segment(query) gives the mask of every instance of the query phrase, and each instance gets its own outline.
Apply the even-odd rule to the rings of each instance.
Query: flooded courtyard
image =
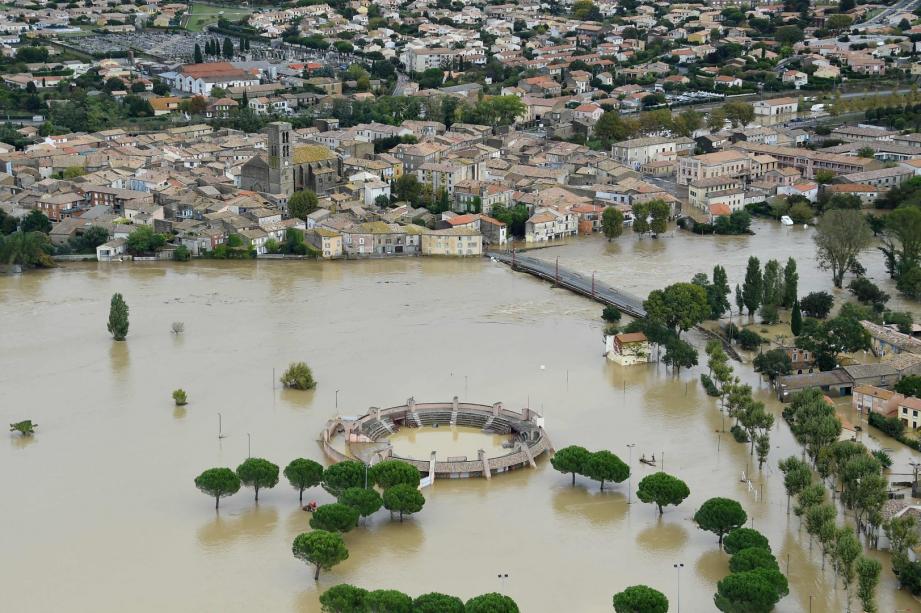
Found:
[[[391,443],[395,455],[404,458],[427,460],[431,451],[437,451],[439,459],[443,461],[450,457],[463,457],[476,460],[478,450],[485,450],[488,457],[509,453],[501,446],[512,438],[508,435],[490,434],[475,428],[460,426],[439,426],[441,427],[403,428],[386,439]]]
[[[600,306],[485,259],[460,261],[430,259],[348,262],[194,262],[187,264],[77,264],[0,280],[2,423],[31,419],[40,425],[32,440],[11,435],[0,449],[0,478],[5,486],[3,545],[4,611],[319,611],[318,592],[343,581],[370,589],[395,588],[413,596],[434,590],[466,597],[503,590],[527,612],[611,611],[611,596],[630,584],[645,583],[666,593],[675,608],[679,585],[682,611],[711,611],[716,582],[728,573],[728,555],[719,551],[715,535],[698,530],[690,517],[707,497],[724,496],[740,500],[753,526],[768,537],[792,589],[777,611],[841,612],[845,595],[795,516],[788,514],[778,459],[800,452],[767,389],[746,364],[733,366],[777,415],[770,459],[763,472],[753,469],[748,447],[720,434],[720,413],[698,384],[701,367],[672,376],[662,364],[625,368],[604,361]],[[324,461],[316,437],[328,419],[406,402],[449,401],[454,394],[467,401],[541,410],[555,448],[577,443],[591,450],[609,449],[632,463],[631,488],[654,469],[637,461],[654,453],[661,468],[687,481],[692,495],[660,518],[652,505],[640,504],[624,482],[600,493],[597,483],[579,479],[574,487],[542,457],[537,467],[484,479],[440,480],[425,490],[426,508],[401,525],[382,511],[344,537],[351,556],[314,583],[311,570],[291,555],[292,538],[309,528],[296,494],[285,482],[261,492],[258,506],[247,488],[222,501],[219,515],[191,481],[212,465],[235,467],[251,453],[283,466],[298,456]],[[589,273],[638,295],[723,264],[733,286],[743,278],[746,256],[798,260],[801,292],[830,288],[830,274],[815,268],[810,231],[759,222],[754,237],[701,237],[677,232],[672,238],[638,240],[628,233],[611,244],[597,237],[531,253]],[[466,436],[440,430],[401,433],[390,440],[416,449],[456,442],[458,455],[470,455]],[[921,611],[921,604],[899,591],[885,555],[878,600],[881,611]],[[320,385],[309,393],[281,389],[275,380],[290,361],[308,361]],[[131,309],[128,341],[115,344],[104,328],[113,292],[122,292]],[[863,436],[870,448],[893,447],[894,471],[905,472],[914,452],[868,431]],[[875,253],[863,258],[870,277],[893,295],[892,308],[903,308]],[[189,406],[176,409],[169,393],[178,386],[189,392]],[[476,448],[499,441],[472,432],[469,444]],[[330,503],[329,494],[314,487],[304,498]],[[185,334],[171,334],[173,321],[185,322]],[[740,478],[752,473],[751,488]]]

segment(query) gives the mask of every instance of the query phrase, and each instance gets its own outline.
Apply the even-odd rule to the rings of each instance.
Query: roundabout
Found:
[[[373,407],[360,417],[338,417],[329,421],[321,434],[321,443],[326,454],[332,461],[358,460],[368,465],[389,459],[401,460],[416,466],[425,477],[423,485],[431,484],[437,478],[491,477],[496,474],[524,467],[536,467],[536,457],[554,451],[544,428],[544,419],[539,413],[527,408],[517,411],[506,409],[501,402],[490,405],[459,402],[456,396],[451,402],[417,403],[412,397],[403,405],[383,409]]]

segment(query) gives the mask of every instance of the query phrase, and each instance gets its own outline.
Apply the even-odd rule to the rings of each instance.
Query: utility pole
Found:
[[[680,572],[684,565],[683,563],[676,563],[673,565],[677,572],[677,586],[676,609],[676,613],[680,613]]]

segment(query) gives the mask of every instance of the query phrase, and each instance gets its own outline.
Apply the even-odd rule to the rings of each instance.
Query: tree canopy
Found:
[[[228,468],[213,468],[205,471],[195,478],[194,483],[199,490],[208,495],[215,498],[215,509],[218,509],[220,498],[229,496],[239,491],[241,484],[240,480],[234,472]]]
[[[664,472],[659,472],[645,477],[640,481],[637,491],[637,496],[643,503],[655,503],[661,516],[663,513],[663,506],[677,505],[684,501],[690,494],[689,488],[683,481]]]
[[[294,489],[298,490],[299,494],[299,501],[303,503],[303,493],[305,489],[316,486],[322,481],[323,471],[323,466],[317,462],[308,459],[298,458],[290,462],[285,468],[283,472],[284,475]]]
[[[710,307],[705,289],[693,283],[677,283],[660,290],[653,290],[643,304],[648,316],[651,320],[660,322],[677,333],[688,330],[708,317],[710,313]]]
[[[315,530],[308,533],[302,533],[295,538],[292,547],[293,555],[304,562],[315,566],[315,572],[314,579],[318,581],[321,570],[329,570],[338,563],[348,559],[349,553],[340,534],[319,530]]]
[[[347,460],[331,465],[324,470],[322,484],[324,488],[333,495],[337,496],[349,488],[360,488],[364,487],[366,475],[366,466],[360,462],[353,460]]]
[[[661,592],[645,585],[634,585],[627,588],[613,596],[613,605],[616,613],[667,613],[669,608],[668,599]]]
[[[330,588],[320,595],[319,600],[324,613],[363,613],[367,610],[365,600],[368,594],[367,590],[347,584],[339,584]]]
[[[551,464],[554,469],[564,474],[570,473],[572,476],[572,485],[575,485],[575,479],[577,474],[584,474],[586,463],[591,455],[589,451],[582,447],[578,446],[568,446],[556,451],[551,459]]]
[[[629,477],[630,471],[629,467],[616,455],[609,451],[601,450],[590,454],[585,463],[584,468],[584,473],[587,477],[600,482],[600,488],[603,492],[605,481],[613,481],[619,483],[625,480]]]
[[[306,220],[308,215],[317,209],[319,201],[317,196],[313,191],[304,189],[293,193],[288,199],[288,213],[290,217]]]
[[[359,511],[351,506],[339,503],[332,503],[319,506],[314,511],[309,522],[310,527],[319,530],[344,533],[349,531],[356,527],[359,519]]]
[[[718,536],[720,548],[722,547],[724,535],[734,529],[742,526],[747,519],[747,515],[738,502],[730,499],[719,497],[714,497],[705,502],[694,515],[694,520],[701,529],[712,532]]]
[[[114,340],[119,341],[124,341],[127,335],[129,328],[129,307],[120,293],[114,293],[111,299],[107,329],[112,335]]]
[[[260,489],[274,487],[279,482],[279,467],[275,464],[262,458],[249,458],[238,466],[236,472],[242,484],[253,488],[255,493],[255,501],[258,502]]]
[[[465,607],[463,601],[457,597],[434,592],[420,595],[413,601],[414,613],[465,613]]]
[[[372,515],[380,509],[383,503],[380,494],[375,490],[371,488],[362,488],[354,487],[346,489],[339,497],[338,501],[343,504],[347,505],[356,509],[363,518]]]
[[[873,239],[873,233],[861,211],[836,209],[827,211],[818,221],[814,238],[816,245],[817,260],[822,268],[831,270],[834,286],[840,289],[843,285],[843,277],[861,252],[870,246]]]
[[[725,536],[723,546],[726,552],[733,555],[744,549],[755,548],[761,548],[770,551],[770,545],[768,539],[758,531],[751,528],[740,527],[734,529]]]
[[[399,460],[385,460],[371,467],[368,474],[369,480],[385,490],[400,484],[406,484],[417,488],[421,479],[421,475],[418,469],[414,466],[406,462]]]
[[[465,609],[465,613],[519,613],[519,609],[514,600],[507,596],[497,593],[487,593],[470,599],[466,602]]]
[[[409,515],[421,511],[425,503],[425,497],[418,491],[417,486],[402,483],[393,486],[386,490],[383,495],[383,506],[392,513],[398,511],[401,523],[405,515]]]

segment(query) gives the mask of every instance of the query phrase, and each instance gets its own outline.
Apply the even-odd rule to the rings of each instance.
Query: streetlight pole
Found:
[[[626,444],[629,450],[628,469],[628,504],[632,504],[632,451],[636,444]]]
[[[556,283],[558,286],[560,281],[559,270],[559,256],[557,256],[556,258],[555,271]]]
[[[504,593],[505,582],[508,578],[509,577],[508,573],[499,573],[497,576],[500,586],[500,593]]]
[[[676,563],[673,565],[677,572],[677,586],[676,609],[676,613],[680,613],[680,572],[684,565],[683,563]]]
[[[251,457],[251,434],[249,433],[247,433],[248,441],[248,458]]]
[[[591,290],[592,298],[595,298],[595,279],[596,271],[592,271],[592,281]]]
[[[335,391],[335,408],[338,409],[338,396],[340,391],[341,390],[337,389]]]

